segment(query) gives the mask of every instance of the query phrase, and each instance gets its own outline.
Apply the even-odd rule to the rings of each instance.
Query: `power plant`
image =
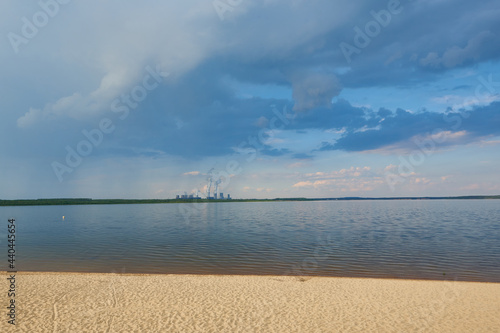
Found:
[[[222,182],[220,178],[214,181],[214,180],[211,173],[212,173],[213,168],[209,173],[207,188],[207,194],[206,198],[210,200],[231,200],[231,198],[229,193],[225,199],[223,193],[219,193],[219,184],[223,183]],[[211,196],[212,184],[214,184],[214,189],[213,196]]]
[[[221,178],[214,181],[211,169],[208,174],[209,176],[207,180],[209,182],[207,183],[206,198],[204,199],[213,200],[232,200],[229,193],[225,198],[222,192],[219,193],[219,186],[222,182]],[[188,195],[186,191],[181,195],[176,195],[176,199],[185,200],[197,200],[202,199],[199,189],[196,194],[190,194]],[[212,188],[212,184],[214,184],[214,193],[211,192]]]
[[[193,200],[200,199],[202,198],[197,195],[192,194],[188,195],[185,191],[185,194],[181,195],[176,195],[176,199],[189,200]]]

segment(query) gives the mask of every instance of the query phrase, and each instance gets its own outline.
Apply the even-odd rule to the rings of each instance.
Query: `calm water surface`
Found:
[[[6,232],[7,218],[14,217],[17,221],[16,263],[18,271],[61,271],[139,273],[248,274],[305,275],[447,279],[500,282],[500,200],[446,200],[420,201],[337,201],[186,204],[0,207],[0,218],[4,220],[4,230],[0,230],[0,245],[7,254]],[[7,262],[5,258],[0,265],[0,270],[6,270]]]

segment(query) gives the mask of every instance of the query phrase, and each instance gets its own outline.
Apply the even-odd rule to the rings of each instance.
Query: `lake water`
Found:
[[[327,276],[378,277],[462,280],[500,282],[500,200],[417,200],[413,201],[325,201],[303,202],[246,202],[238,203],[123,205],[0,207],[0,218],[5,222],[0,234],[0,245],[5,254],[0,266],[1,270],[7,270],[7,218],[16,217],[16,266],[19,271],[65,271],[88,272],[151,273],[310,275]]]

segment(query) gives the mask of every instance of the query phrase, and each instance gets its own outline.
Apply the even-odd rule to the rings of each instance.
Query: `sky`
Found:
[[[495,0],[400,0],[379,1],[357,0],[190,0],[182,1],[64,0],[16,1],[0,1],[0,149],[0,199],[72,198],[174,198],[176,194],[207,193],[207,179],[220,180],[219,190],[235,198],[448,196],[500,194],[500,4]]]

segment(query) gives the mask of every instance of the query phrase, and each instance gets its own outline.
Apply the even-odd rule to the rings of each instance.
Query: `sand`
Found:
[[[7,324],[6,313],[8,282],[4,277],[1,286],[3,315],[0,332],[290,332],[496,332],[500,332],[500,284],[487,283],[375,279],[312,277],[305,278],[274,276],[137,275],[58,273],[20,273],[16,274],[16,327]]]

